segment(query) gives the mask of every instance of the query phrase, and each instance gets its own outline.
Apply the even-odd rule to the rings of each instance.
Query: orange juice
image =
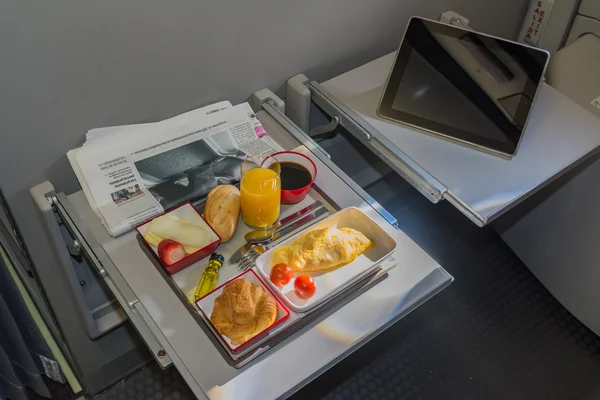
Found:
[[[275,171],[265,168],[253,168],[244,173],[240,185],[240,190],[241,212],[243,221],[248,225],[255,228],[264,228],[273,224],[278,220],[280,212],[281,181],[279,176]]]

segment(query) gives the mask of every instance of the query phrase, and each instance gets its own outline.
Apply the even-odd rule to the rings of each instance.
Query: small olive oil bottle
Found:
[[[217,253],[213,253],[210,258],[209,262],[204,271],[200,279],[194,295],[194,300],[197,301],[204,296],[214,290],[218,281],[219,277],[219,270],[223,264],[224,258],[221,254]]]

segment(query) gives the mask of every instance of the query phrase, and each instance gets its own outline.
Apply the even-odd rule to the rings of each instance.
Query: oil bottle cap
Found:
[[[224,256],[219,253],[212,253],[210,259],[211,260],[216,260],[220,262],[222,265],[224,262]]]

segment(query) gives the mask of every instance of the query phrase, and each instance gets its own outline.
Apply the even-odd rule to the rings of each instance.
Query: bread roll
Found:
[[[240,192],[234,185],[219,185],[212,189],[208,194],[204,211],[204,217],[207,222],[217,233],[221,238],[223,243],[229,241],[234,235],[238,225],[240,210]]]

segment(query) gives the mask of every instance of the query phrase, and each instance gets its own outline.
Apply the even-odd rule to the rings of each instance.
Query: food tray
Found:
[[[290,315],[289,310],[281,303],[277,297],[264,283],[253,270],[248,270],[220,286],[207,295],[196,301],[196,305],[202,313],[203,317],[210,327],[212,332],[219,340],[226,347],[233,353],[239,353],[250,345],[255,342],[264,341],[271,334],[277,331],[277,327],[287,319]],[[260,286],[277,302],[277,317],[274,323],[261,332],[251,338],[245,342],[241,344],[234,345],[229,338],[219,333],[210,320],[213,310],[214,302],[217,297],[222,294],[224,287],[235,280],[245,278],[253,284]]]
[[[204,332],[210,339],[215,347],[226,361],[234,368],[242,368],[250,362],[260,357],[265,353],[282,342],[286,342],[303,333],[307,327],[312,326],[341,308],[349,302],[372,288],[387,277],[387,271],[397,266],[396,261],[391,255],[376,268],[357,280],[324,303],[309,313],[297,313],[290,310],[290,316],[277,327],[264,336],[235,353],[220,341],[204,316],[195,304],[189,301],[182,287],[173,278],[177,275],[169,275],[155,259],[153,265],[171,287],[177,296],[197,322],[199,330]],[[143,251],[150,252],[146,246],[142,246]],[[139,235],[137,239],[141,241]]]
[[[206,259],[195,264],[173,275],[169,275],[154,256],[152,257],[151,250],[146,246],[141,247],[149,255],[155,267],[171,287],[177,296],[197,322],[199,330],[204,332],[225,360],[234,368],[241,368],[252,361],[264,356],[269,350],[283,342],[289,341],[343,306],[352,300],[376,285],[387,277],[386,272],[397,264],[392,255],[376,268],[353,282],[309,313],[299,313],[291,311],[290,316],[268,334],[257,339],[235,353],[222,343],[214,333],[210,325],[198,308],[193,300],[194,292],[203,270],[207,263]],[[221,244],[216,251],[224,255],[226,262],[220,270],[219,275],[219,286],[240,274],[236,266],[227,262],[234,251],[244,244],[243,236],[250,230],[240,221],[236,234],[232,240]],[[329,209],[329,215],[332,215],[341,208],[334,203],[315,185],[305,200],[295,205],[282,205],[281,212],[281,219],[317,201],[321,201]],[[204,201],[193,204],[197,211],[202,214],[204,207]],[[292,233],[273,243],[274,246],[294,234]],[[327,217],[326,213],[323,218],[317,219],[310,223],[317,223]],[[138,240],[143,244],[143,238],[138,235]],[[311,226],[307,225],[305,229]]]
[[[393,252],[396,247],[396,241],[363,212],[354,207],[348,207],[305,229],[266,252],[256,260],[256,267],[263,279],[288,307],[297,312],[306,312],[318,306],[347,287],[366,274]],[[375,245],[362,254],[353,261],[341,267],[326,271],[309,273],[314,279],[317,289],[316,293],[310,298],[305,300],[298,297],[294,290],[294,278],[302,273],[295,273],[290,282],[282,288],[275,286],[269,278],[271,270],[271,260],[274,253],[279,248],[290,245],[296,238],[308,232],[326,227],[351,228],[361,232],[374,241]]]
[[[207,257],[216,250],[222,240],[210,225],[209,225],[191,203],[187,202],[179,206],[167,211],[160,215],[136,227],[143,245],[150,249],[151,256],[159,262],[165,269],[171,275],[176,273]],[[159,258],[157,248],[146,241],[144,235],[149,225],[154,219],[167,214],[171,215],[185,220],[192,224],[203,228],[209,232],[212,237],[211,243],[193,253],[189,254],[184,258],[171,266],[163,265]]]

